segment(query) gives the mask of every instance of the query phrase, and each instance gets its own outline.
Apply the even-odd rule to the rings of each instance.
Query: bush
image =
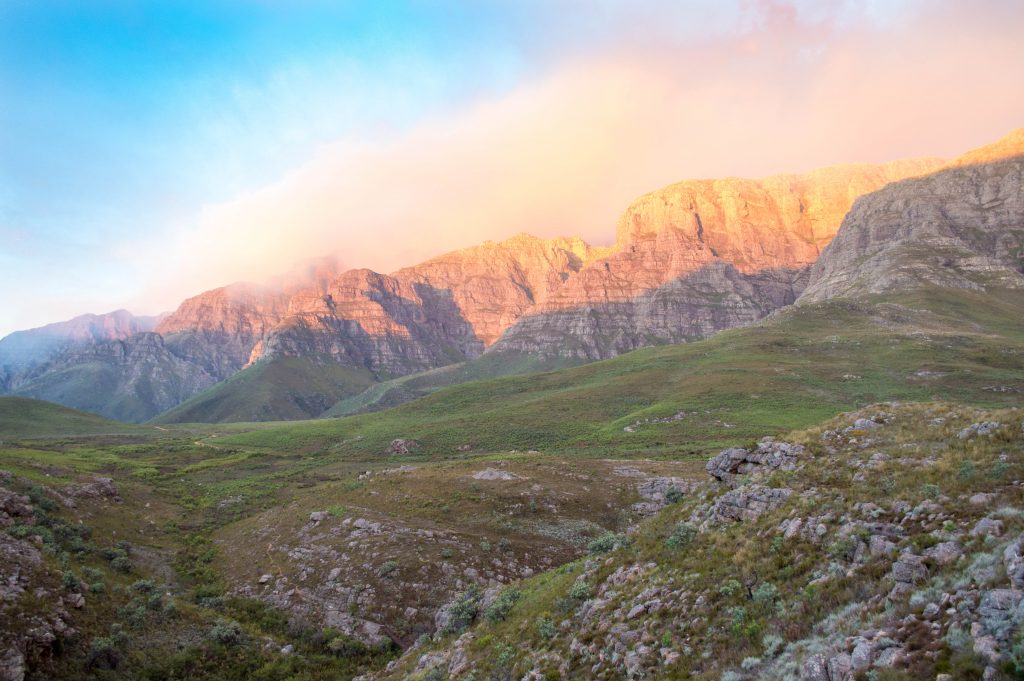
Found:
[[[112,670],[116,670],[121,660],[121,656],[115,638],[110,636],[94,638],[91,642],[87,662],[89,668],[95,668]]]
[[[440,554],[441,558],[446,560],[452,558],[454,554],[451,548],[446,547],[441,549]]]
[[[521,591],[513,586],[502,591],[495,600],[486,610],[484,615],[487,620],[492,623],[497,623],[504,620],[522,595]]]
[[[766,634],[761,640],[764,655],[770,657],[775,657],[781,650],[785,642],[783,638],[775,634]]]
[[[779,592],[776,586],[770,582],[763,582],[753,593],[753,600],[757,603],[771,605],[779,598]]]
[[[76,575],[71,570],[67,570],[62,573],[62,584],[65,590],[72,591],[77,591],[80,587],[80,581]]]
[[[665,500],[670,504],[675,504],[682,500],[683,496],[683,492],[677,487],[673,486],[666,491],[665,496]]]
[[[220,645],[231,646],[239,644],[242,640],[243,636],[240,625],[235,620],[218,620],[210,629],[207,634],[208,639]]]
[[[590,587],[584,580],[576,580],[570,590],[570,597],[575,600],[582,601],[590,597],[591,591]]]
[[[609,532],[590,541],[587,548],[592,553],[606,553],[629,545],[629,540],[625,535]]]
[[[689,523],[681,520],[674,528],[672,532],[665,541],[666,546],[672,549],[678,549],[686,546],[690,544],[696,536],[697,532],[696,528]]]
[[[927,483],[922,486],[922,493],[925,497],[929,499],[933,499],[939,496],[941,492],[941,490],[938,485],[931,483]]]
[[[449,620],[442,630],[442,634],[459,634],[466,630],[477,616],[479,610],[478,605],[479,593],[476,587],[472,586],[465,592],[448,608]]]
[[[395,560],[388,560],[379,567],[378,574],[381,577],[387,577],[398,571],[399,565]]]
[[[541,639],[546,641],[554,638],[557,634],[557,628],[553,620],[548,615],[544,615],[537,619],[537,631]]]
[[[365,655],[368,650],[365,644],[348,636],[340,635],[331,639],[327,645],[328,650],[335,655],[342,657],[357,657]]]

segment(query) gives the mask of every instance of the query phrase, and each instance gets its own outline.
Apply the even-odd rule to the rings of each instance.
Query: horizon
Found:
[[[596,246],[613,242],[616,219],[634,197],[691,177],[757,177],[847,163],[876,163],[923,156],[953,157],[1020,128],[1024,91],[1007,84],[1001,64],[1024,63],[1024,47],[1015,35],[1024,7],[1000,0],[923,2],[737,2],[646,3],[636,7],[500,3],[435,5],[304,3],[294,12],[268,4],[89,3],[75,6],[12,2],[0,7],[0,94],[9,105],[0,113],[0,278],[10,295],[0,317],[0,335],[118,308],[147,316],[173,310],[181,300],[219,286],[280,276],[307,259],[339,256],[342,269],[367,268],[386,273],[447,252],[524,233],[542,238],[579,237]],[[948,103],[985,100],[984,112]]]

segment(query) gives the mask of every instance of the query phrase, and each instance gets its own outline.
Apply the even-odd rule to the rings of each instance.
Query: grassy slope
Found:
[[[566,358],[544,358],[536,356],[510,353],[490,353],[473,360],[377,383],[360,394],[340,400],[321,416],[336,417],[388,409],[447,387],[472,381],[560,369],[578,365],[582,361]]]
[[[475,450],[542,449],[601,455],[639,453],[676,457],[685,452],[702,452],[769,433],[807,426],[837,413],[882,400],[922,401],[940,398],[994,406],[1018,403],[1021,393],[994,391],[999,386],[1024,389],[1024,292],[947,291],[918,293],[869,302],[834,301],[784,310],[760,325],[725,332],[703,342],[635,351],[611,360],[560,371],[475,382],[444,389],[389,411],[330,420],[285,424],[224,439],[233,444],[303,452],[338,451],[363,457],[380,454],[394,437],[418,439],[427,454],[448,455],[467,443]],[[638,425],[632,433],[623,429],[643,419],[662,418],[686,411],[682,420]]]
[[[50,437],[66,435],[82,435],[104,433],[129,433],[140,432],[142,428],[110,420],[97,415],[76,410],[44,401],[19,397],[0,397],[0,438],[23,437]]]
[[[970,649],[920,615],[925,603],[972,582],[986,588],[1007,586],[1005,572],[986,575],[977,566],[1001,562],[1004,546],[1023,530],[1019,481],[1024,468],[1024,440],[1021,409],[991,412],[938,403],[900,406],[880,405],[784,436],[807,447],[800,469],[739,481],[792,489],[796,492],[780,507],[755,520],[714,525],[675,544],[667,543],[679,524],[696,530],[710,502],[728,489],[711,481],[637,528],[623,549],[570,563],[514,585],[521,596],[504,616],[486,617],[481,613],[457,646],[458,629],[409,654],[390,672],[372,678],[416,681],[440,678],[432,667],[445,671],[459,646],[461,678],[551,678],[566,679],[627,678],[625,650],[634,649],[643,678],[719,681],[730,671],[735,679],[811,678],[801,674],[802,661],[817,653],[834,654],[859,632],[883,629],[905,651],[897,669],[856,677],[908,681],[948,673],[955,679],[981,679],[985,663]],[[916,595],[887,596],[893,584],[889,571],[898,551],[920,552],[952,536],[957,537],[968,559],[948,565],[926,562],[930,580],[915,585]],[[857,545],[866,541],[872,522],[900,522],[903,514],[889,510],[896,499],[912,508],[925,502],[940,507],[903,521],[893,554],[855,556]],[[823,439],[825,430],[842,430],[858,416],[867,417],[887,411],[890,422],[876,430]],[[779,523],[793,516],[824,524],[828,531],[821,540],[808,539],[809,533],[784,538]],[[995,511],[1007,526],[1001,541],[968,532],[980,518]],[[992,437],[960,438],[957,431],[978,420],[1005,423]],[[969,621],[962,613],[974,605],[961,604],[936,618],[943,626]],[[629,614],[635,605],[651,603],[656,596],[661,609],[638,616]],[[981,492],[992,495],[985,504],[965,503],[967,497]],[[888,458],[880,464],[868,463],[880,451]],[[869,503],[881,505],[875,513],[856,505]],[[679,657],[673,665],[663,654],[665,649]],[[995,678],[1021,678],[1019,662],[1015,674]],[[870,449],[861,444],[870,435]]]
[[[282,357],[255,364],[153,419],[153,423],[287,420],[315,417],[340,398],[359,393],[375,382],[372,374],[367,370],[344,366],[331,362],[319,364],[307,358]]]

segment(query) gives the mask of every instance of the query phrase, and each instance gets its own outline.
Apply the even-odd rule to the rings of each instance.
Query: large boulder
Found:
[[[799,458],[804,454],[804,446],[777,441],[773,438],[767,437],[758,442],[756,449],[730,448],[723,451],[707,463],[706,470],[712,476],[720,480],[728,481],[736,476],[768,470],[795,470]]]

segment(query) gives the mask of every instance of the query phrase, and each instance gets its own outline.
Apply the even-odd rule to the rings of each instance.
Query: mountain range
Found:
[[[689,341],[757,321],[788,305],[928,286],[1019,289],[1024,285],[1023,129],[993,144],[950,161],[932,158],[825,168],[801,175],[683,181],[638,198],[618,220],[613,246],[594,246],[575,238],[541,239],[525,234],[452,252],[390,274],[320,267],[280,285],[235,284],[201,293],[160,318],[135,317],[124,311],[95,315],[12,334],[0,341],[0,392],[43,399],[125,421],[243,421],[309,418],[388,406],[462,380],[568,366],[612,357],[645,346]]]

